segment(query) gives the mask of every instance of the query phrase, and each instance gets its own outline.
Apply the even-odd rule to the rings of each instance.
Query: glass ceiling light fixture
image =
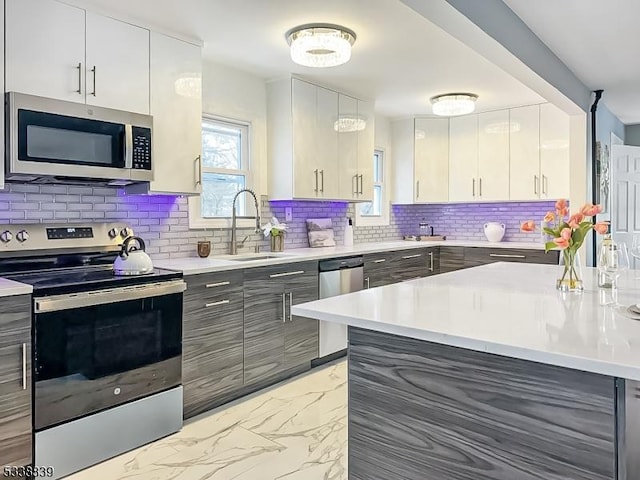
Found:
[[[470,93],[449,93],[432,97],[430,100],[432,104],[432,108],[433,114],[441,116],[457,116],[472,113],[475,108],[475,103],[478,98],[478,95]]]
[[[321,68],[337,66],[348,62],[351,57],[351,48],[356,39],[356,34],[350,29],[334,24],[315,23],[298,26],[286,32],[285,36],[290,47],[291,59],[296,63],[307,67]]]

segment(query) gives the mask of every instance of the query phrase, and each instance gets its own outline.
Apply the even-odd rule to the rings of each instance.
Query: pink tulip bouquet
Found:
[[[582,282],[579,277],[576,262],[576,255],[591,228],[599,234],[605,234],[608,230],[608,222],[602,222],[592,223],[590,219],[602,211],[601,205],[586,204],[577,212],[571,215],[569,213],[569,208],[566,200],[560,198],[555,205],[555,212],[551,211],[546,214],[543,220],[544,224],[540,226],[541,230],[553,239],[545,243],[545,252],[557,248],[561,250],[564,258],[564,272],[557,285],[558,289],[582,290]],[[530,220],[521,223],[521,232],[534,232],[537,228],[534,221]]]

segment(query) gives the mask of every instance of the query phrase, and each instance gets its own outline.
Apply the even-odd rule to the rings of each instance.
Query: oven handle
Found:
[[[124,167],[127,169],[133,169],[133,132],[132,125],[127,124],[125,127],[125,163]]]
[[[70,294],[34,298],[34,310],[36,314],[51,312],[126,301],[160,296],[184,292],[187,287],[186,283],[182,280],[178,280],[167,282],[159,282],[148,284],[110,289],[100,290]]]

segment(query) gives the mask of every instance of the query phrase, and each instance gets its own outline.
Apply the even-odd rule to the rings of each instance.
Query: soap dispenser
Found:
[[[347,223],[345,227],[344,236],[344,246],[353,246],[354,242],[353,225],[352,219],[351,218],[347,218]]]

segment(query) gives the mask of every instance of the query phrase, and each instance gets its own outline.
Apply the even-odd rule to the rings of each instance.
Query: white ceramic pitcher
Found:
[[[505,224],[501,223],[493,222],[488,222],[484,224],[484,233],[486,237],[489,242],[499,242],[503,239],[505,232]]]

